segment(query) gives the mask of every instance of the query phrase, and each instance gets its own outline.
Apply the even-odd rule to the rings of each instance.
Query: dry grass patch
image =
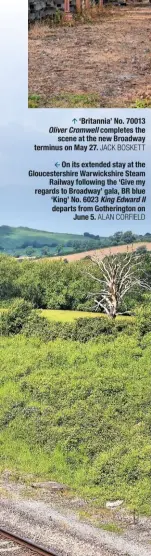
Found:
[[[125,9],[116,8],[99,12],[92,9],[91,18],[89,14],[78,16],[73,20],[72,25],[43,23],[31,27],[29,31],[29,108],[43,107],[52,108],[73,108],[126,107],[149,108],[151,96],[151,39],[150,32],[151,12],[150,5],[145,8]]]

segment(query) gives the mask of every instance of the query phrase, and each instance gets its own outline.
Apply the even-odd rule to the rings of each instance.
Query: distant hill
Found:
[[[117,232],[111,236],[105,237],[88,233],[87,231],[83,235],[77,234],[72,234],[51,232],[43,231],[26,227],[12,227],[5,225],[0,226],[0,253],[7,253],[17,257],[22,256],[40,257],[68,255],[76,253],[85,252],[95,249],[104,248],[120,245],[131,244],[135,242],[142,243],[151,242],[151,233],[146,233],[145,236],[134,234],[130,231],[124,232]]]

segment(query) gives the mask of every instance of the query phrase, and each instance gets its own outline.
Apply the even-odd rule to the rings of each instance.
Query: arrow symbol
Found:
[[[55,164],[56,167],[60,166],[60,165],[57,161]]]
[[[75,117],[72,121],[72,122],[76,123],[78,121]]]

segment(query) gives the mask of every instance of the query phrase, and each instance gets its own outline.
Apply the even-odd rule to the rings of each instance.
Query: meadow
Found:
[[[47,321],[64,322],[73,322],[74,320],[84,318],[82,319],[89,318],[105,318],[105,315],[97,312],[93,312],[89,311],[90,312],[82,311],[75,311],[61,310],[57,310],[41,309],[36,312],[41,316],[44,317],[49,320]],[[127,318],[127,322],[129,322],[129,317],[118,316],[116,321],[119,321]],[[130,320],[134,320],[133,318]]]

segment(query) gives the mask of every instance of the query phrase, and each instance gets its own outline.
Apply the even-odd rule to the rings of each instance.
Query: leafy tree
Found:
[[[48,247],[46,246],[44,246],[41,250],[42,257],[43,256],[47,256],[45,257],[50,256],[50,251]]]
[[[29,256],[33,255],[34,251],[34,248],[30,246],[28,247],[27,247],[25,251],[27,256]]]
[[[136,235],[131,232],[132,231],[126,231],[128,232],[124,232],[122,238],[122,242],[126,244],[131,244],[136,241]]]
[[[35,308],[40,308],[80,310],[92,310],[92,302],[93,295],[87,293],[94,294],[98,301],[100,292],[100,280],[104,278],[100,267],[93,262],[89,256],[82,260],[66,264],[64,260],[51,260],[47,259],[36,262],[32,260],[24,260],[20,263],[12,257],[7,255],[0,255],[0,299],[1,305],[9,300],[19,297],[31,302]],[[145,290],[138,285],[138,286],[127,292],[120,304],[119,311],[124,312],[126,307],[128,311],[135,311],[135,306],[146,303],[144,296]],[[142,264],[146,282],[151,288],[151,259],[149,251],[142,254]],[[91,277],[95,272],[95,281]],[[101,305],[97,310],[102,311]]]
[[[19,289],[16,280],[18,276],[19,278],[20,272],[20,267],[17,261],[7,255],[0,255],[0,300],[5,299],[3,300],[9,299],[18,295],[19,295]]]

